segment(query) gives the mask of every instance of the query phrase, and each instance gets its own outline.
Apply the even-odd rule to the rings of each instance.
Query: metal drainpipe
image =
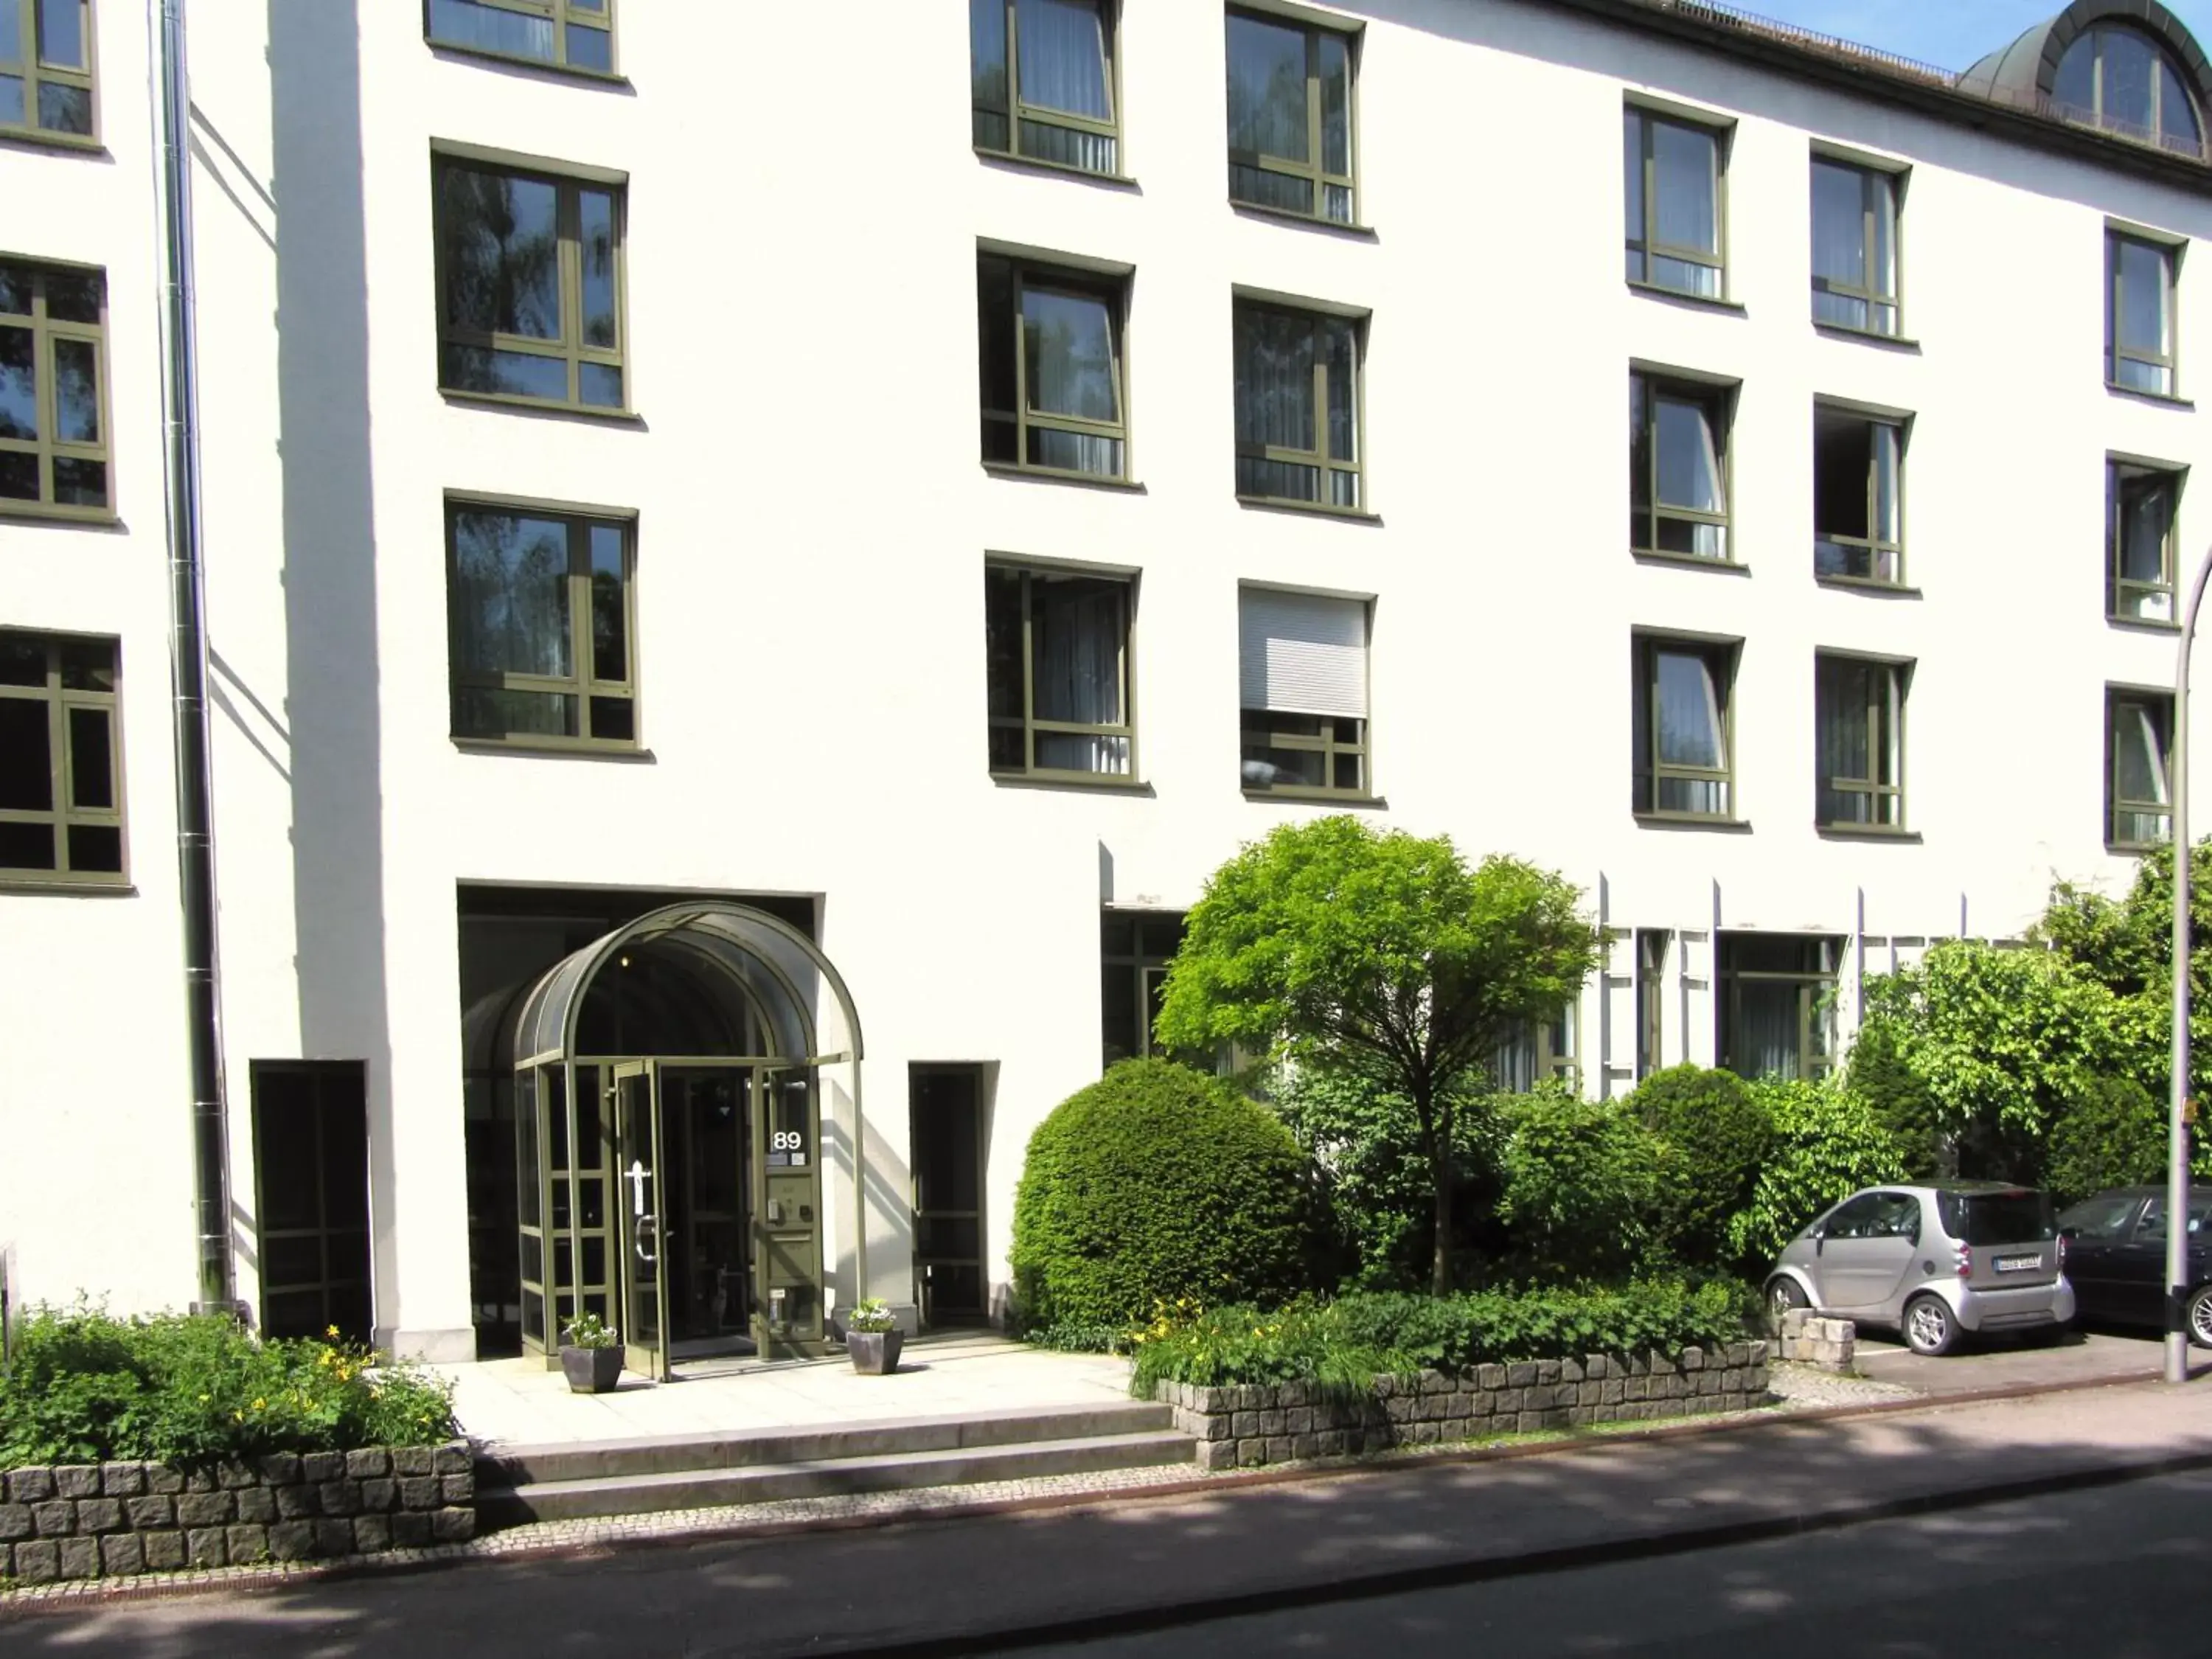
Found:
[[[162,298],[163,370],[172,623],[173,716],[196,1204],[198,1311],[238,1312],[230,1237],[227,1121],[220,1006],[203,567],[189,137],[189,100],[184,0],[161,0],[158,49],[162,215],[166,264]]]

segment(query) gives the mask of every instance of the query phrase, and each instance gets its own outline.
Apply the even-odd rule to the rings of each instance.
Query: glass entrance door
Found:
[[[651,1062],[631,1062],[613,1067],[616,1162],[621,1193],[621,1331],[627,1368],[659,1382],[668,1379],[669,1286],[662,1264],[665,1243],[661,1173],[665,1167],[655,1068]]]
[[[751,1205],[754,1073],[749,1068],[663,1065],[659,1074],[662,1146],[665,1255],[670,1359],[675,1362],[756,1352]]]

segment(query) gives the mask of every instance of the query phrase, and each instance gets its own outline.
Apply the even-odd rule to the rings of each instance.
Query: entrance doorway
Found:
[[[984,1246],[983,1175],[986,1132],[982,1067],[975,1065],[915,1066],[910,1075],[910,1146],[912,1149],[916,1300],[924,1327],[984,1322],[989,1314]]]

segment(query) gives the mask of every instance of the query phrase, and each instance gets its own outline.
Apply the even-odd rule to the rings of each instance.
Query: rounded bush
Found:
[[[1674,1256],[1687,1264],[1712,1265],[1726,1256],[1728,1221],[1747,1204],[1773,1144],[1774,1127],[1766,1109],[1750,1087],[1731,1072],[1684,1064],[1651,1074],[1632,1094],[1628,1104],[1662,1142],[1662,1168],[1657,1195],[1659,1230]]]
[[[1650,1132],[1622,1103],[1586,1100],[1565,1085],[1549,1084],[1501,1102],[1503,1192],[1498,1212],[1512,1234],[1514,1269],[1533,1279],[1577,1280],[1616,1278],[1632,1271],[1644,1255],[1656,1194],[1656,1150]]]
[[[2168,1106],[2131,1077],[2093,1076],[2081,1079],[2069,1090],[2048,1133],[2045,1180],[2062,1201],[2073,1202],[2107,1188],[2158,1183],[2166,1177],[2169,1156]]]
[[[1799,1230],[1826,1207],[1861,1188],[1905,1179],[1908,1170],[1895,1139],[1871,1106],[1854,1092],[1835,1083],[1768,1081],[1753,1089],[1773,1127],[1773,1145],[1747,1205],[1729,1220],[1726,1237],[1729,1251],[1747,1272],[1760,1274]]]
[[[1156,1301],[1188,1298],[1206,1307],[1237,1302],[1281,1303],[1304,1287],[1310,1217],[1309,1165],[1290,1132],[1265,1109],[1206,1074],[1169,1060],[1125,1060],[1055,1109],[1032,1135],[1016,1197],[1012,1263],[1021,1319],[1027,1327],[1117,1335],[1151,1317]]]

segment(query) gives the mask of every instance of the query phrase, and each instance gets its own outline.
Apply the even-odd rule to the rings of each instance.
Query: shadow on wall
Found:
[[[370,1082],[371,1190],[380,1226],[375,1267],[380,1285],[392,1284],[387,1203],[392,1183],[388,1017],[384,975],[374,523],[371,466],[358,0],[268,0],[269,59],[273,104],[273,192],[277,227],[277,327],[290,746],[295,928],[302,1057],[365,1060]],[[395,1322],[389,1300],[378,1309],[380,1328]]]

